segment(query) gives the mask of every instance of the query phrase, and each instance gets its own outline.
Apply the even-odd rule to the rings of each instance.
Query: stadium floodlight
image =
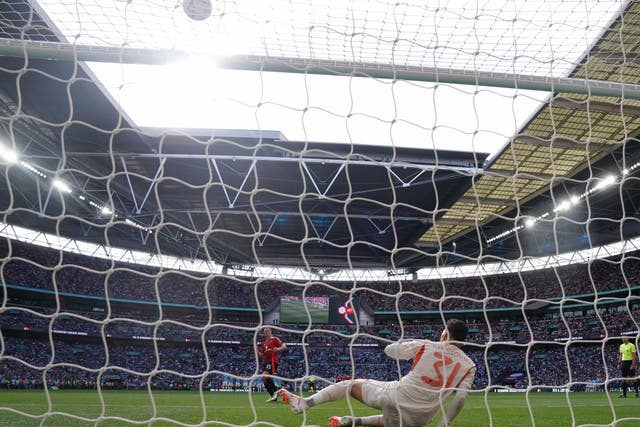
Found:
[[[125,223],[129,225],[139,229],[140,230],[145,231],[151,234],[153,232],[152,230],[137,223],[127,218],[126,220],[125,218]]]
[[[113,212],[113,210],[107,206],[105,205],[100,208],[100,213],[104,215],[111,215]]]
[[[568,210],[571,206],[571,202],[569,201],[562,201],[554,210],[554,212],[560,212]]]
[[[552,213],[562,212],[570,209],[572,205],[577,205],[581,199],[595,192],[603,189],[615,183],[617,179],[615,175],[607,175],[596,185],[587,191],[584,192],[578,196],[572,195],[566,200],[560,203],[553,209]],[[523,226],[518,226],[487,239],[486,242],[489,244],[495,241],[518,231]],[[549,216],[551,212],[545,212],[535,219],[532,219],[525,222],[524,226],[529,227],[541,219]],[[628,175],[630,173],[636,168],[640,167],[640,161],[629,168],[623,169],[622,176]]]
[[[607,175],[596,187],[598,189],[600,189],[605,188],[613,184],[616,180],[615,176],[611,175]]]
[[[0,145],[0,159],[9,164],[14,164],[18,162],[19,155],[13,150],[3,145]]]
[[[47,175],[40,171],[32,165],[29,163],[25,161],[21,161],[20,164],[25,168],[37,175],[38,177],[43,178],[47,178]]]
[[[62,192],[68,193],[72,193],[72,189],[63,181],[57,178],[53,180],[52,185],[57,189]]]
[[[534,219],[530,218],[526,220],[525,225],[530,228],[531,227],[535,224],[536,221]]]

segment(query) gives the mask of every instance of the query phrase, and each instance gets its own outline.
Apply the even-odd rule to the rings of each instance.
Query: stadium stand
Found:
[[[104,275],[111,263],[81,256],[64,254],[65,267],[57,268],[60,252],[12,243],[13,258],[2,267],[8,299],[13,308],[0,313],[0,329],[8,339],[0,366],[0,386],[6,388],[40,388],[44,386],[62,388],[95,388],[98,381],[106,388],[145,388],[149,382],[157,389],[185,390],[197,388],[201,382],[211,389],[248,387],[249,378],[256,375],[256,355],[253,350],[258,322],[254,312],[243,311],[248,309],[277,310],[278,295],[300,292],[295,283],[271,280],[207,279],[172,271],[165,274],[152,269],[132,270],[128,264],[116,265],[112,275]],[[306,355],[310,372],[326,381],[350,377],[392,379],[408,369],[407,363],[397,366],[393,360],[381,357],[379,347],[392,340],[404,338],[437,338],[441,312],[465,318],[470,325],[468,352],[480,368],[474,386],[481,389],[490,385],[566,387],[570,379],[573,389],[585,389],[589,382],[602,389],[608,377],[615,377],[617,337],[635,329],[640,307],[640,263],[635,256],[627,257],[621,269],[618,258],[530,273],[439,281],[369,283],[354,292],[364,309],[374,312],[374,325],[326,325],[310,331],[306,325],[279,324],[278,335],[290,345],[280,376],[297,380],[307,374],[301,361]],[[544,300],[546,306],[523,314],[524,291],[530,299]],[[308,287],[306,295],[331,295],[329,287],[320,285]],[[616,299],[598,301],[596,313],[593,302],[596,295],[628,296],[628,304]],[[389,315],[397,302],[403,323]],[[59,308],[52,297],[55,288],[61,297]],[[530,351],[518,345],[535,342]],[[158,346],[158,358],[154,357],[154,339]],[[210,371],[225,371],[228,375],[214,375]],[[482,301],[487,296],[487,307],[483,312]],[[334,284],[337,289],[346,289],[344,284]]]

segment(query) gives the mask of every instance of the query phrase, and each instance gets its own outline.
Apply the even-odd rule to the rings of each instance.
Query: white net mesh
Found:
[[[289,347],[281,355],[274,383],[305,395],[350,377],[396,381],[412,367],[383,355],[384,345],[401,339],[438,340],[447,318],[463,318],[470,328],[464,350],[478,366],[472,392],[454,425],[603,425],[635,425],[640,421],[633,405],[616,396],[624,390],[618,354],[622,336],[637,344],[640,277],[638,199],[640,100],[640,21],[637,3],[616,1],[406,2],[365,2],[213,1],[207,19],[193,20],[184,12],[208,1],[7,1],[0,4],[0,271],[3,297],[0,314],[0,425],[325,425],[331,415],[376,413],[355,402],[316,407],[294,419],[285,405],[267,403],[259,350],[267,326]]]
[[[418,2],[397,3],[372,1],[338,5],[328,2],[299,3],[284,1],[262,2],[214,2],[211,17],[203,22],[189,20],[178,2],[115,2],[108,4],[97,1],[43,1],[38,3],[67,40],[83,45],[117,46],[137,48],[174,49],[225,54],[246,54],[388,64],[503,72],[563,77],[572,71],[587,49],[608,28],[613,16],[621,13],[623,5],[619,2],[503,2],[481,5],[463,1],[429,5]]]

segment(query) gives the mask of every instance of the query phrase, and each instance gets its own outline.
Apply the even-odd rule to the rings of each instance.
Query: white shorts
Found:
[[[389,427],[419,427],[428,424],[435,416],[438,412],[440,408],[436,407],[432,409],[422,408],[418,411],[403,405],[399,402],[397,389],[398,385],[398,381],[385,382],[372,380],[353,380],[362,384],[362,397],[365,404],[369,406],[382,410],[384,419],[384,426]]]

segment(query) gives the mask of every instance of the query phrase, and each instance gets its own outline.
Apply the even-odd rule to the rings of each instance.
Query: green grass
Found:
[[[0,426],[116,426],[151,425],[155,427],[180,425],[170,420],[188,424],[197,424],[206,420],[212,425],[271,425],[292,426],[313,425],[326,426],[330,415],[343,415],[350,412],[346,402],[336,402],[315,407],[307,412],[306,417],[292,414],[288,407],[281,403],[265,403],[266,394],[230,393],[204,392],[202,398],[198,392],[154,392],[152,396],[143,391],[110,391],[102,393],[102,403],[96,391],[54,391],[49,394],[51,406],[48,410],[47,397],[43,391],[13,391],[1,390],[0,395]],[[468,399],[463,411],[455,421],[454,426],[490,426],[489,412],[494,426],[566,426],[587,424],[592,425],[611,425],[615,421],[619,421],[615,426],[628,427],[640,425],[640,398],[617,399],[617,393],[610,394],[611,402],[605,393],[574,393],[567,395],[560,393],[533,393],[528,396],[531,411],[529,415],[526,395],[521,393],[505,394],[492,393],[487,395],[476,393]],[[353,410],[360,415],[373,414],[377,412],[353,401]],[[137,421],[137,424],[117,419],[116,417]],[[153,418],[157,421],[151,423],[147,422]],[[155,416],[152,405],[156,407]]]

